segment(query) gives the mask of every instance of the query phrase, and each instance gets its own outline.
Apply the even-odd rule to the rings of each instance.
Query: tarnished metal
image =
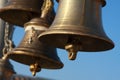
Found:
[[[41,68],[54,69],[59,69],[63,67],[63,63],[62,63],[57,55],[56,50],[56,48],[52,47],[49,46],[44,43],[39,42],[38,39],[38,35],[45,31],[50,25],[53,20],[55,15],[54,12],[53,5],[51,5],[51,0],[48,0],[44,1],[44,6],[43,4],[41,18],[35,18],[30,21],[26,23],[25,22],[24,28],[25,26],[25,32],[26,32],[24,37],[19,46],[12,51],[8,53],[8,57],[16,61],[30,66],[30,70],[32,73],[34,77],[36,73],[37,72],[41,71]],[[50,17],[51,16],[53,17]]]
[[[40,71],[36,69],[38,68],[42,67],[40,68],[54,69],[58,69],[63,67],[63,63],[62,63],[57,55],[56,50],[54,47],[51,47],[47,45],[44,43],[42,43],[37,39],[38,35],[47,29],[48,29],[49,25],[48,24],[44,19],[36,18],[34,19],[33,19],[29,22],[25,24],[25,30],[26,32],[24,37],[19,46],[12,51],[8,53],[9,58],[10,58],[18,62],[28,65],[31,65],[29,66],[33,68],[30,68],[33,74],[33,75],[37,72],[35,71]],[[36,68],[36,65],[35,68],[32,67],[37,64],[41,66]]]
[[[9,60],[0,59],[0,74],[1,72],[0,76],[0,80],[9,80],[12,75],[16,73],[15,72],[14,69],[12,65],[9,61]]]
[[[24,26],[24,22],[25,23],[31,20],[32,18],[40,16],[41,12],[41,10],[40,12],[43,2],[43,0],[8,0],[7,4],[2,8],[0,8],[0,18],[1,18],[6,21],[10,23],[15,25]]]
[[[14,67],[12,65],[9,60],[6,60],[2,59],[3,55],[3,51],[2,51],[5,45],[4,43],[5,31],[5,26],[6,26],[5,22],[1,19],[0,20],[0,80],[9,80],[11,76],[11,75],[15,73]],[[9,28],[9,30],[10,32],[8,33],[12,33],[8,35],[10,35],[9,38],[10,40],[12,37],[13,32],[14,28],[13,30],[14,27],[13,27]],[[4,4],[8,1],[6,0],[0,0],[0,8],[4,6]]]
[[[6,70],[7,72],[7,70],[12,72],[15,73],[14,69],[12,65],[9,61],[9,60],[0,59],[0,70],[1,72]]]
[[[113,42],[108,38],[103,29],[102,21],[101,16],[101,10],[103,6],[105,6],[106,3],[105,0],[60,0],[58,10],[54,21],[50,28],[38,36],[40,41],[53,46],[56,47],[60,48],[65,49],[69,52],[69,59],[74,60],[76,57],[76,53],[79,51],[85,51],[90,52],[103,51],[112,49],[114,46]]]

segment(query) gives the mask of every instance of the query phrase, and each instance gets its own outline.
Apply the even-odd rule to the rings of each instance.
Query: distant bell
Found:
[[[108,38],[103,29],[101,13],[102,12],[101,10],[104,5],[105,7],[106,1],[104,0],[60,0],[58,10],[55,19],[52,24],[50,28],[38,36],[40,41],[52,46],[60,48],[65,49],[69,52],[69,58],[70,60],[74,60],[76,57],[78,51],[95,52],[109,50],[113,48],[114,47],[114,43]]]
[[[8,0],[7,4],[2,8],[0,8],[0,18],[1,18],[5,21],[15,25],[22,26],[23,28],[24,24],[25,23],[31,20],[32,18],[40,16],[41,12],[40,9],[41,11],[41,7],[43,3],[43,0]]]
[[[44,43],[41,43],[38,39],[38,35],[40,34],[47,29],[48,29],[49,25],[48,26],[49,22],[46,21],[46,20],[38,18],[35,18],[33,19],[27,23],[25,25],[25,35],[19,46],[12,51],[8,53],[8,57],[14,60],[23,64],[30,65],[30,70],[31,70],[33,75],[34,75],[42,69],[40,68],[51,69],[59,69],[63,67],[63,63],[60,60],[57,54],[56,49],[56,48],[50,46]]]
[[[0,60],[0,72],[2,73],[6,71],[7,72],[12,72],[10,73],[15,74],[16,73],[13,66],[10,62],[9,60],[1,59]]]
[[[8,59],[2,59],[1,57],[0,62],[0,80],[10,80],[10,77],[14,74],[16,74],[15,70],[14,72],[14,67],[13,66]]]

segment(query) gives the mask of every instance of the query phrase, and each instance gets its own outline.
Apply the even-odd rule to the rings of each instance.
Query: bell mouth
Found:
[[[89,52],[93,52],[104,51],[109,50],[113,48],[114,48],[114,43],[106,36],[98,36],[93,34],[89,34],[78,31],[73,32],[70,30],[58,30],[60,29],[56,30],[51,30],[53,29],[49,30],[40,34],[38,37],[39,41],[40,41],[47,44],[58,48],[65,49],[65,47],[67,44],[71,44],[75,45],[74,44],[78,46],[79,45],[80,45],[78,50],[81,51]],[[73,41],[75,42],[72,42]]]
[[[43,55],[37,54],[37,50],[36,52],[33,50],[28,50],[24,48],[15,48],[14,50],[8,53],[8,57],[13,60],[21,63],[26,65],[30,65],[36,63],[37,61],[39,65],[40,63],[41,67],[41,68],[50,69],[59,69],[63,68],[64,65],[63,64],[59,59],[57,60],[58,59],[53,59],[45,56]],[[33,54],[34,51],[35,54]],[[38,53],[40,53],[39,51]]]

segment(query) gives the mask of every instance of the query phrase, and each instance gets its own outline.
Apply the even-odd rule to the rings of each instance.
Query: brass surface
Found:
[[[13,65],[11,64],[9,60],[1,59],[0,60],[0,72],[4,72],[5,70],[9,72],[9,71],[13,73],[15,73]]]
[[[37,62],[35,63],[30,65],[30,71],[31,71],[33,76],[35,76],[37,74],[35,73],[41,71],[41,67]]]
[[[69,44],[72,45],[77,45],[76,50],[81,51],[94,52],[99,51],[103,51],[112,49],[114,47],[114,43],[108,37],[105,33],[103,28],[101,15],[103,5],[104,7],[105,5],[105,0],[60,0],[60,1],[57,13],[55,18],[50,28],[44,32],[39,35],[39,39],[40,41],[50,45],[56,47],[60,48],[65,49],[65,46]]]
[[[51,69],[59,69],[63,67],[63,63],[62,63],[57,55],[56,48],[46,45],[48,44],[42,43],[38,40],[38,35],[42,33],[45,29],[49,27],[49,26],[45,20],[43,20],[45,19],[35,18],[33,19],[29,22],[25,24],[25,31],[26,31],[25,35],[23,39],[19,45],[18,47],[17,47],[12,51],[8,53],[8,57],[16,61],[26,65],[30,65],[30,68],[32,65],[32,68],[29,69],[31,70],[33,75],[35,75],[37,71],[39,71],[38,69],[41,67],[42,68]],[[37,63],[40,67],[35,68],[33,68],[33,64],[34,66],[36,63],[37,61]]]
[[[56,49],[54,47],[50,47],[47,45],[38,41],[37,36],[45,30],[40,30],[35,29],[35,31],[32,31],[32,29],[29,30],[27,30],[23,39],[19,45],[18,47],[17,47],[12,51],[8,53],[9,58],[10,58],[18,62],[28,65],[35,64],[33,63],[38,62],[41,66],[43,68],[62,68],[63,66],[63,65],[58,56],[57,57]],[[29,26],[27,22],[27,26],[24,27],[26,28],[30,26],[32,26],[32,28],[36,28],[37,26],[41,29],[43,26],[44,28],[44,24],[46,26],[44,22],[43,24],[43,20],[39,20],[39,18],[35,18],[38,20],[33,19],[28,23],[30,23]],[[36,21],[38,23],[36,23],[32,21]]]
[[[41,9],[43,2],[43,0],[8,0],[7,4],[3,7],[1,8],[0,9],[0,18],[1,18],[5,21],[10,23],[16,25],[23,27],[25,25],[23,24],[29,21],[33,18],[35,17],[39,17],[41,13]]]

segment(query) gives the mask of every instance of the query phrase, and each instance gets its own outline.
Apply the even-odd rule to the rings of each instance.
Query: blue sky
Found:
[[[62,69],[56,70],[52,70],[42,69],[42,71],[35,76],[39,77],[43,77],[50,78],[56,80],[120,80],[120,34],[120,13],[120,0],[105,0],[107,1],[107,5],[102,9],[102,17],[103,25],[105,32],[110,39],[112,39],[115,44],[115,46],[112,50],[101,52],[81,52],[79,51],[77,58],[75,61],[72,61],[68,60],[67,53],[65,50],[57,49],[58,53],[59,56],[64,64],[64,66]],[[31,72],[29,71],[29,67],[13,61],[11,61],[14,66],[15,71],[19,74],[27,75],[32,76]],[[22,38],[24,34],[24,29],[19,27],[16,27],[14,34],[14,38],[13,39],[15,44],[18,45]]]

